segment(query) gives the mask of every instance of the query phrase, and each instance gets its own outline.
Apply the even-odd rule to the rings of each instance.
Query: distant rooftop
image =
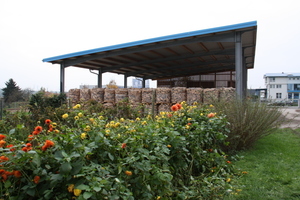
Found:
[[[300,73],[267,73],[263,76],[266,77],[300,77]]]

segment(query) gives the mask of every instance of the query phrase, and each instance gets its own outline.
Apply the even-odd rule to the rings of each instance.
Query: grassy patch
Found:
[[[251,150],[240,153],[239,156],[243,157],[241,160],[237,161],[236,166],[247,173],[234,182],[238,185],[238,187],[241,191],[232,191],[233,195],[226,199],[236,199],[251,200],[255,199],[257,200],[261,199],[265,200],[268,199],[272,200],[279,199],[300,199],[300,142],[300,129],[294,131],[290,129],[281,129],[272,134],[267,136],[259,140]]]

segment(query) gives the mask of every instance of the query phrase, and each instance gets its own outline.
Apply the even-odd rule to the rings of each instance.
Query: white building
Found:
[[[268,73],[264,75],[265,82],[267,90],[267,98],[270,100],[280,101],[284,100],[288,101],[289,100],[294,101],[298,101],[300,92],[300,73],[289,73],[291,74],[283,73]]]

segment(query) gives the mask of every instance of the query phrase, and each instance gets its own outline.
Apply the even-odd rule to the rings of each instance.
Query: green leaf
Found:
[[[108,157],[113,161],[114,160],[114,156],[108,152]]]
[[[11,135],[15,133],[15,129],[12,129],[9,131],[9,135]]]
[[[74,187],[77,189],[84,190],[88,190],[89,188],[89,186],[87,185],[82,184]]]
[[[88,199],[94,194],[91,192],[84,192],[83,197],[84,199]]]
[[[94,187],[93,190],[97,192],[98,192],[103,188],[99,187]]]
[[[36,165],[36,167],[40,167],[41,163],[41,160],[39,154],[35,154],[33,158],[32,163]]]
[[[60,168],[60,172],[63,174],[66,174],[70,172],[72,168],[71,164],[68,162],[64,163],[63,163]]]
[[[8,180],[6,180],[4,186],[6,187],[4,188],[9,188],[11,186],[11,182]]]
[[[26,193],[30,196],[34,196],[35,194],[35,189],[34,188],[30,188],[26,190]]]

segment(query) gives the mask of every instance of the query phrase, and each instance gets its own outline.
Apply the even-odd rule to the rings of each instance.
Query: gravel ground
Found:
[[[296,107],[283,107],[282,110],[283,115],[287,116],[286,117],[286,121],[281,125],[281,128],[290,128],[295,129],[300,128],[300,108]]]

